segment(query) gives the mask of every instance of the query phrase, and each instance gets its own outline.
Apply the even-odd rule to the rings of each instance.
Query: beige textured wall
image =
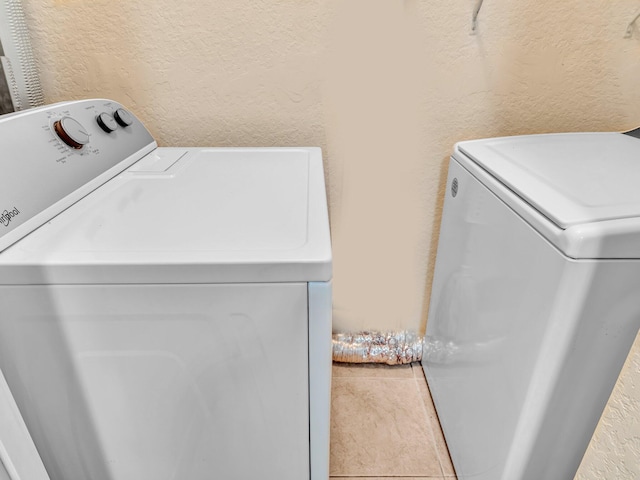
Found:
[[[335,329],[423,329],[425,323],[447,158],[455,140],[522,133],[586,130],[623,130],[640,124],[640,31],[631,39],[623,39],[625,29],[640,7],[635,0],[527,0],[485,0],[476,35],[470,35],[470,19],[475,0],[190,0],[24,0],[47,101],[98,96],[118,99],[139,115],[162,145],[318,145],[324,148],[334,245]],[[582,480],[636,478],[640,473],[638,405],[640,398],[639,344],[635,350],[578,476]]]

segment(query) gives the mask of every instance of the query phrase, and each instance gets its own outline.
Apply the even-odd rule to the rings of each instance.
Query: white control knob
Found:
[[[109,114],[105,112],[101,112],[96,118],[98,124],[105,132],[110,133],[114,131],[119,127],[115,119]]]
[[[133,116],[126,110],[122,108],[118,108],[114,113],[114,117],[118,124],[124,127],[130,126],[133,122]]]
[[[89,142],[90,137],[84,126],[74,119],[70,117],[64,117],[54,123],[53,128],[56,133],[64,143],[75,149],[80,149]]]

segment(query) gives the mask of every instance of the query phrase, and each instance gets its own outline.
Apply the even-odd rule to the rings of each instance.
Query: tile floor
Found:
[[[330,471],[331,478],[382,480],[389,478],[451,480],[456,478],[420,363],[401,366],[391,366],[372,364],[345,364],[335,363],[333,367],[332,391],[331,446]]]

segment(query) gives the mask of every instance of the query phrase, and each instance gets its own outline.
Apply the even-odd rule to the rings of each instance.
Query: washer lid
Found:
[[[640,217],[640,139],[618,133],[565,133],[508,137],[462,142],[457,145],[458,149],[559,227],[563,229],[582,224],[635,217]]]
[[[252,148],[202,149],[158,148],[128,169],[76,203],[56,217],[0,254],[0,283],[215,283],[328,281],[331,277],[331,251],[321,152],[319,148]]]

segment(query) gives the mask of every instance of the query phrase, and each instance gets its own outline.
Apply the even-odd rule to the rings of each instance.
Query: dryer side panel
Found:
[[[459,479],[488,480],[502,479],[516,431],[522,419],[531,380],[550,321],[550,316],[567,260],[534,230],[454,160],[451,160],[427,327],[423,366]]]

